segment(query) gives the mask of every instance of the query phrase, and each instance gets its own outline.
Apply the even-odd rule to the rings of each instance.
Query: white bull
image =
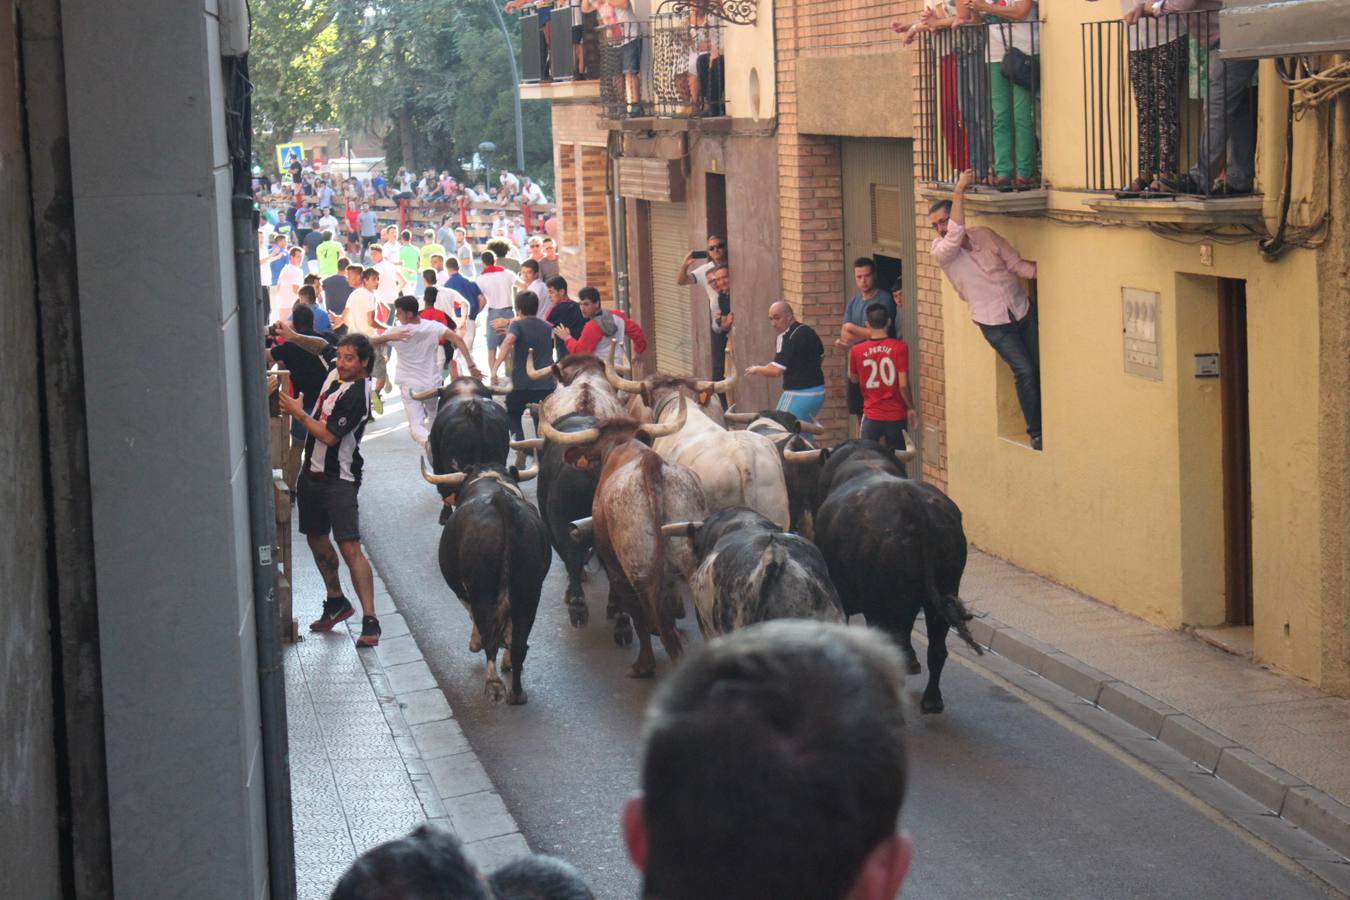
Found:
[[[638,399],[630,408],[648,421],[663,424],[676,420],[677,407],[688,407],[684,426],[669,436],[657,437],[651,445],[659,455],[696,473],[703,487],[709,513],[737,505],[752,508],[786,531],[790,522],[790,505],[779,450],[769,438],[747,431],[727,431],[696,403],[677,404],[678,397],[696,400],[730,389],[737,379],[734,374],[720,382],[700,381],[683,377],[655,375],[641,382],[624,379],[609,369],[605,374],[616,389],[632,394]]]

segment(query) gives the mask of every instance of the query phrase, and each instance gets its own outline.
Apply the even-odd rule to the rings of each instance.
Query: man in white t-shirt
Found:
[[[487,308],[487,319],[488,329],[486,333],[489,356],[495,354],[503,335],[491,327],[494,319],[513,319],[514,313],[515,274],[497,264],[496,256],[490,251],[484,251],[480,258],[483,267],[475,282],[483,296],[484,304]]]
[[[707,258],[701,261],[695,257],[693,251],[686,255],[677,277],[677,285],[699,285],[706,293],[710,315],[712,378],[719,381],[724,375],[726,347],[734,316],[724,315],[719,300],[719,290],[708,277],[716,270],[727,265],[727,251],[725,238],[710,234],[707,241]]]
[[[324,231],[330,231],[335,234],[339,234],[339,224],[338,220],[332,213],[331,208],[323,208],[323,214],[317,224],[319,230]]]
[[[434,420],[438,404],[437,395],[423,400],[414,399],[413,394],[442,387],[442,375],[437,350],[442,343],[449,343],[467,355],[467,348],[456,332],[437,321],[420,318],[418,301],[412,296],[402,296],[395,301],[395,315],[398,324],[386,332],[387,339],[397,344],[398,361],[397,370],[400,392],[408,419],[412,440],[426,449],[430,423]],[[481,377],[481,373],[470,358],[469,367],[471,376]]]
[[[547,201],[546,197],[539,186],[533,182],[528,176],[524,176],[522,181],[522,185],[520,191],[520,198],[522,202],[534,206],[546,205]]]
[[[304,252],[300,247],[290,248],[288,262],[279,273],[276,286],[271,289],[271,320],[275,322],[287,316],[298,298],[298,292],[304,281],[304,272],[302,267]]]
[[[371,266],[379,275],[379,284],[375,292],[379,300],[387,306],[392,306],[394,300],[404,292],[406,281],[396,265],[384,256],[382,248],[374,245],[371,249],[372,259]],[[377,314],[377,319],[382,318]]]
[[[372,268],[366,268],[362,274],[362,286],[354,289],[349,295],[341,316],[333,320],[333,327],[345,325],[350,333],[359,333],[371,338],[375,337],[380,331],[375,317],[378,301],[375,291],[380,275]],[[374,391],[372,402],[378,412],[383,413],[383,405],[379,393],[387,383],[387,369],[388,347],[376,345],[371,377],[374,381]]]

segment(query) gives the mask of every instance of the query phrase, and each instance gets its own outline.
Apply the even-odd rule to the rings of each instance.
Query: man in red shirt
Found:
[[[621,346],[616,358],[619,365],[626,364],[622,346],[622,337],[631,340],[634,358],[644,353],[647,345],[645,335],[639,326],[621,313],[602,309],[598,290],[590,286],[579,289],[577,300],[580,310],[586,321],[579,338],[574,339],[569,329],[561,324],[553,329],[555,337],[565,344],[566,353],[592,353],[604,359],[608,359],[609,347],[621,330],[623,335],[618,338]]]
[[[849,353],[848,376],[851,381],[859,384],[863,399],[862,437],[880,442],[895,450],[905,450],[905,427],[917,428],[918,418],[911,399],[908,384],[908,347],[904,341],[886,336],[890,317],[885,305],[877,303],[867,306],[865,313],[870,337],[854,345]]]

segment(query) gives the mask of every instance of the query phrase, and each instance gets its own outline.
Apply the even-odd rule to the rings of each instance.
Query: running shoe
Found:
[[[382,398],[379,392],[373,392],[371,398],[371,406],[376,415],[382,415],[384,410],[384,406]]]
[[[361,635],[356,642],[356,646],[361,647],[375,647],[379,642],[381,634],[381,628],[377,617],[373,616],[364,616],[362,622],[362,631]]]
[[[314,632],[329,632],[337,625],[354,615],[354,609],[349,601],[344,597],[325,599],[322,615],[310,624],[309,629]]]

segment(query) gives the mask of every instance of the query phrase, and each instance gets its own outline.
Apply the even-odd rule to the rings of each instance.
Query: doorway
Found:
[[[1224,548],[1224,576],[1227,625],[1251,626],[1253,622],[1251,473],[1246,301],[1245,280],[1219,279],[1219,327]]]
[[[726,187],[726,178],[724,174],[706,173],[705,178],[705,201],[706,235],[710,236],[715,235],[727,240]]]

